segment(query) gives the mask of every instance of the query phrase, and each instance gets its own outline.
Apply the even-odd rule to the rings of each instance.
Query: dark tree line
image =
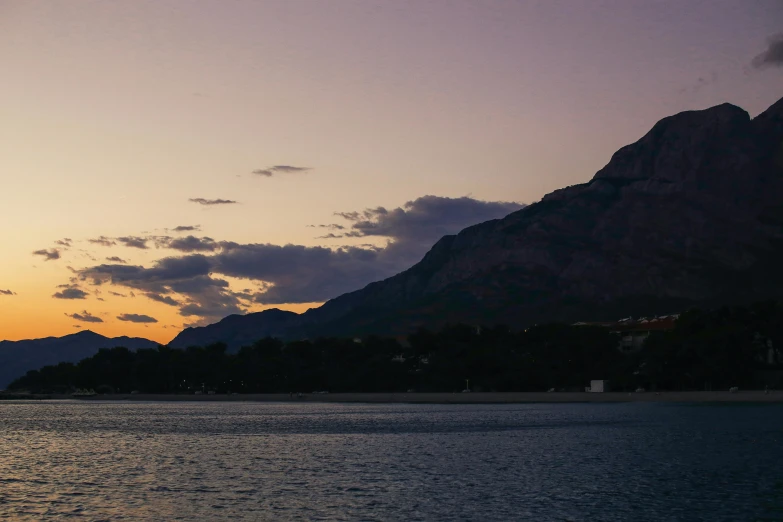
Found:
[[[637,374],[635,379],[663,389],[723,389],[733,386],[748,388],[783,387],[783,350],[783,306],[775,302],[765,302],[746,307],[726,307],[707,312],[696,310],[681,314],[673,331],[652,334],[646,341],[643,350],[636,357]]]
[[[187,393],[213,391],[219,393],[281,393],[326,390],[331,392],[460,391],[468,385],[475,391],[508,391],[583,390],[591,379],[609,379],[615,389],[693,389],[765,386],[781,361],[768,365],[769,347],[783,347],[783,307],[773,302],[746,307],[725,308],[707,312],[693,311],[683,314],[672,331],[651,334],[640,353],[624,354],[617,349],[618,337],[605,328],[595,326],[539,325],[518,332],[502,326],[479,328],[459,324],[436,332],[422,330],[410,335],[404,343],[392,338],[369,337],[358,342],[351,339],[329,338],[289,342],[266,338],[230,354],[222,343],[182,350],[162,346],[133,352],[121,347],[104,350],[76,364],[64,363],[29,372],[12,383],[8,389],[55,393],[90,387],[100,392]]]

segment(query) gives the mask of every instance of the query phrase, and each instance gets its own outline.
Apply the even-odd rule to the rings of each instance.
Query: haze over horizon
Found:
[[[85,328],[110,337],[129,335],[168,343],[184,326],[212,323],[227,315],[275,307],[298,312],[408,268],[440,237],[485,220],[501,217],[559,188],[589,180],[619,148],[638,139],[664,116],[730,102],[756,115],[783,96],[783,4],[777,0],[725,1],[482,2],[456,1],[242,1],[32,2],[0,0],[0,58],[5,66],[0,157],[4,196],[0,234],[5,239],[0,264],[0,341],[65,335]]]

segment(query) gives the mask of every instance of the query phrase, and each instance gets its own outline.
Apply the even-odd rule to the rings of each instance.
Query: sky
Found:
[[[183,327],[212,323],[227,315],[275,307],[299,312],[403,270],[417,262],[440,237],[476,223],[502,217],[555,189],[589,180],[619,148],[642,137],[661,117],[730,101],[754,116],[783,96],[783,1],[779,0],[519,0],[333,0],[75,0],[0,0],[0,196],[0,340],[66,335],[86,328],[108,336],[131,335],[168,343]]]

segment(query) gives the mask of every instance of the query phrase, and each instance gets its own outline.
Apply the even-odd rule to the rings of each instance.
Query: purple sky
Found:
[[[467,225],[465,219],[487,219],[515,207],[500,202],[532,203],[555,188],[587,181],[620,147],[641,137],[657,120],[680,111],[731,102],[756,115],[783,95],[783,68],[773,51],[765,68],[753,61],[783,29],[783,4],[780,0],[596,1],[338,0],[230,1],[0,1],[0,101],[0,171],[6,196],[0,219],[0,236],[6,240],[0,271],[0,313],[12,318],[13,327],[0,326],[0,338],[16,338],[72,330],[75,315],[104,313],[103,332],[169,337],[184,323],[211,321],[230,311],[260,309],[270,300],[242,301],[241,294],[258,296],[273,283],[276,300],[296,311],[328,298],[363,279],[339,280],[345,261],[366,279],[384,277],[420,256],[430,239]],[[220,241],[267,247],[241,249],[258,265],[280,262],[271,273],[232,272],[200,294],[166,288],[169,304],[153,297],[121,298],[68,279],[74,275],[115,257],[149,270],[163,257],[188,255],[182,244],[163,239],[177,225],[201,225],[194,235],[213,239],[212,247],[190,242],[204,255],[217,254]],[[339,237],[358,223],[333,214],[375,208],[397,209],[383,234]],[[382,250],[390,239],[397,247],[366,261],[364,252],[350,250],[352,257],[317,257],[341,245]],[[58,284],[72,284],[89,293],[89,299],[73,301],[52,298]],[[112,320],[121,313],[153,315],[159,323],[135,325]],[[312,268],[329,265],[340,284],[318,286]],[[304,252],[294,264],[280,248],[289,243]],[[371,212],[369,221],[378,224],[384,214]],[[112,291],[126,296],[131,288],[120,285]],[[88,241],[103,236],[114,247]],[[40,331],[42,314],[52,332]],[[412,240],[411,227],[426,231]],[[54,243],[71,237],[71,248]],[[219,199],[238,203],[204,204]]]

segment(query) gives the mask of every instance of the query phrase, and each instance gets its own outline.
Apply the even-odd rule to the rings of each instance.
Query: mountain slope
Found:
[[[232,318],[231,328],[223,322],[187,333],[190,344],[202,344],[198,339],[223,340],[240,331],[243,341],[274,334],[285,337],[406,333],[419,326],[436,327],[452,321],[503,323],[518,327],[541,321],[611,319],[621,316],[678,311],[694,305],[709,306],[783,296],[783,278],[778,268],[783,261],[783,99],[754,119],[737,106],[726,104],[699,111],[688,111],[660,120],[642,139],[615,152],[609,163],[588,182],[552,192],[539,202],[500,219],[478,224],[437,242],[419,263],[398,275],[338,297],[297,317],[287,316],[277,325],[275,315],[265,312]]]
[[[783,295],[783,281],[777,268],[783,259],[783,99],[752,121],[743,109],[727,104],[700,111],[689,111],[659,121],[644,138],[619,150],[590,182],[555,191],[538,202],[503,219],[480,224],[440,240],[420,263],[396,276],[338,298],[309,313],[318,330],[339,333],[407,331],[418,325],[432,326],[455,320],[502,322],[520,326],[536,321],[610,318],[614,316],[675,310],[689,306],[745,301]]]
[[[108,338],[88,330],[84,330],[78,333],[64,336],[20,341],[0,341],[0,389],[4,389],[12,380],[24,375],[27,371],[62,362],[76,362],[97,353],[99,349],[120,346],[133,350],[144,348],[155,348],[158,344],[147,339],[126,337]]]
[[[235,351],[244,346],[266,337],[285,337],[299,326],[301,321],[301,316],[295,313],[276,309],[271,309],[245,315],[231,315],[214,324],[203,327],[191,327],[184,330],[167,345],[173,348],[186,348],[190,346],[205,346],[209,344],[220,342],[227,344],[229,351]]]

